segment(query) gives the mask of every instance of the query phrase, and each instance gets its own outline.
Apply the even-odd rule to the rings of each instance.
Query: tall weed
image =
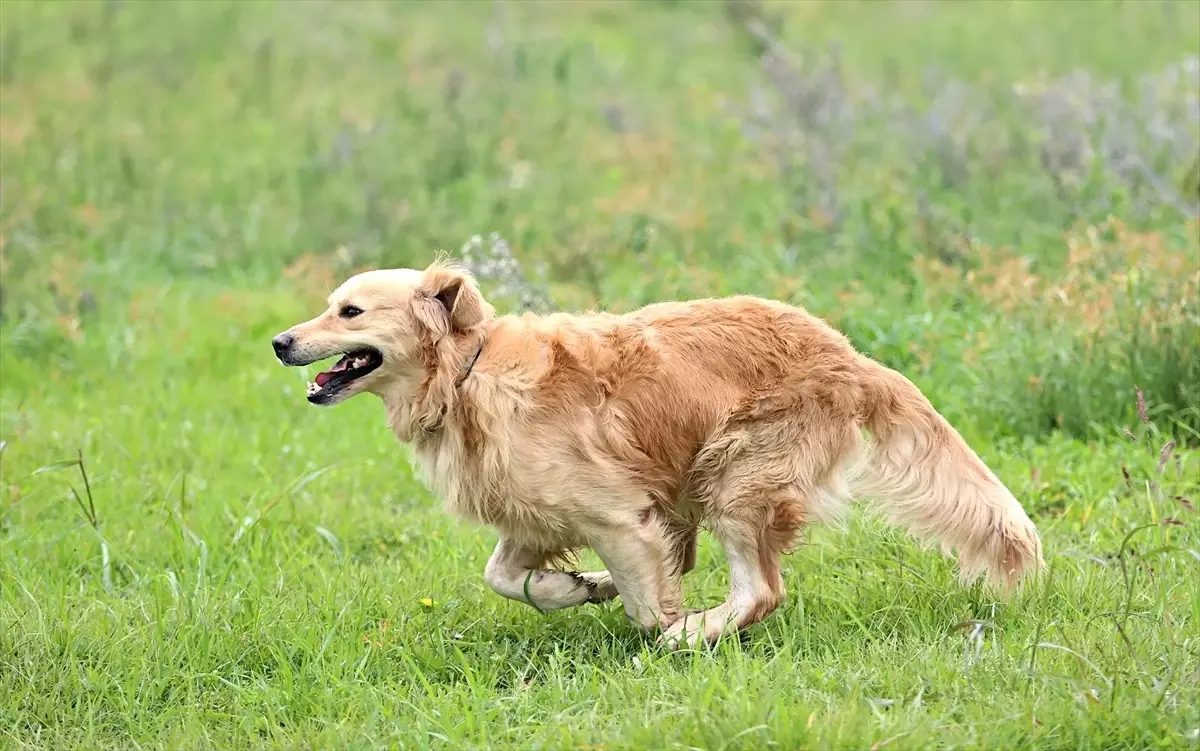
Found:
[[[938,259],[919,256],[914,265],[930,306],[941,306],[952,300],[979,308],[980,319],[991,323],[969,338],[962,359],[980,380],[985,412],[1006,416],[1010,427],[1021,434],[1059,428],[1082,436],[1094,425],[1131,420],[1132,415],[1127,396],[1137,387],[1144,391],[1161,419],[1173,421],[1196,438],[1200,437],[1200,262],[1195,221],[1182,233],[1134,230],[1115,218],[1066,234],[1066,262],[1059,271],[1039,270],[1032,258],[1009,250],[980,246],[969,249],[973,267],[963,272]]]

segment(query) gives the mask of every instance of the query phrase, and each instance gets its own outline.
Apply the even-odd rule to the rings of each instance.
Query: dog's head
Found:
[[[334,405],[364,390],[381,394],[398,380],[417,383],[435,360],[443,340],[456,338],[490,321],[494,310],[483,299],[471,275],[463,269],[438,262],[423,271],[412,269],[371,270],[348,279],[328,297],[328,307],[320,316],[294,326],[271,340],[277,358],[287,366],[304,366],[340,354],[335,366],[318,374],[308,388],[307,401],[319,405]]]

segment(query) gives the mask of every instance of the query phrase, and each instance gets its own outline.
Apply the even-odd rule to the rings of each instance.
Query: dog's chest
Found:
[[[439,437],[419,444],[415,452],[425,483],[445,504],[450,513],[475,522],[492,523],[495,503],[491,501],[503,479],[485,471],[486,463],[480,461],[480,457],[468,455],[462,448],[461,443],[450,438]]]
[[[562,464],[546,456],[532,463],[526,451],[486,448],[469,452],[452,434],[444,438],[421,445],[415,453],[426,483],[442,500],[450,513],[465,520],[498,528],[507,537],[516,538],[533,547],[552,549],[575,547],[579,542],[580,507],[589,486],[579,478],[562,471]]]

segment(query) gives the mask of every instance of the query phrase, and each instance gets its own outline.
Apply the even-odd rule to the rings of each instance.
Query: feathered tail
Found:
[[[1024,576],[1044,566],[1038,532],[1019,502],[914,385],[900,374],[865,358],[865,426],[872,433],[866,452],[848,478],[852,495],[877,502],[891,522],[906,528],[919,538],[939,543],[944,553],[956,552],[962,580],[968,583],[984,575],[988,583],[1009,592]]]

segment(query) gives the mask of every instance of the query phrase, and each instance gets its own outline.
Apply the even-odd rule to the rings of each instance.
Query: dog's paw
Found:
[[[701,641],[702,631],[698,623],[685,617],[668,628],[657,637],[657,644],[670,650],[674,650],[686,647],[696,647]]]
[[[694,648],[702,645],[715,643],[732,624],[725,611],[721,606],[710,610],[689,612],[667,628],[656,640],[659,645],[673,650],[685,647]]]
[[[619,594],[607,570],[599,572],[571,572],[570,575],[582,586],[586,587],[588,593],[586,603],[602,603],[613,599]]]

